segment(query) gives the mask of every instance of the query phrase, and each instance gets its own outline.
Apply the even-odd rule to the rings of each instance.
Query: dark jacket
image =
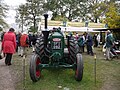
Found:
[[[86,39],[87,41],[87,45],[88,45],[92,46],[93,44],[93,40],[91,35],[89,34],[88,34]]]
[[[108,36],[107,34],[106,41],[106,47],[109,48],[113,46],[114,39],[112,35],[110,33]]]
[[[16,38],[17,46],[20,46],[20,40],[21,34],[20,33],[16,35]]]
[[[82,36],[81,35],[78,39],[78,45],[80,46],[84,46],[84,41]]]
[[[36,43],[37,38],[34,34],[31,39],[32,43],[32,45],[35,45]]]

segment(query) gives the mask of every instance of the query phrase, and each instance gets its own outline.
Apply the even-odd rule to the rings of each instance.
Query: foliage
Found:
[[[107,9],[107,4],[110,3],[106,0],[101,0],[103,1],[99,0],[100,1],[96,0],[46,0],[46,3],[44,5],[44,10],[47,11],[52,11],[53,13],[52,21],[53,20],[55,20],[59,16],[68,18],[69,20],[70,21],[74,19],[78,19],[79,18],[83,20],[84,22],[87,19],[91,20],[92,22],[96,22],[97,24],[98,20],[97,22],[98,18],[100,22],[101,20],[101,16],[102,18],[105,14]]]
[[[108,12],[106,14],[106,19],[105,20],[108,25],[109,28],[120,28],[120,15],[117,10],[117,8],[114,3],[111,3],[108,8]]]
[[[85,8],[84,3],[86,0],[46,0],[47,3],[44,4],[44,9],[48,11],[52,11],[53,13],[53,15],[52,20],[56,20],[54,19],[58,16],[56,15],[61,15],[63,17],[67,17],[69,20],[70,21],[75,18],[79,16],[83,16],[81,14],[81,12],[85,12],[83,10],[84,6]]]
[[[24,23],[25,26],[34,26],[34,30],[37,24],[40,19],[40,15],[41,17],[44,12],[52,11],[53,15],[52,13],[52,20],[57,20],[64,21],[65,19],[70,21],[74,19],[82,19],[84,21],[88,19],[93,22],[98,22],[98,19],[101,23],[103,19],[103,18],[108,10],[109,3],[115,1],[113,0],[109,0],[111,1],[105,0],[27,0],[27,3],[24,5],[24,9],[22,5],[20,6],[19,7],[17,11],[19,13],[16,16],[17,17],[16,20],[19,24],[19,25],[23,25],[20,23]],[[20,13],[22,11],[23,9],[23,13]]]
[[[28,14],[26,13],[27,9],[26,6],[22,4],[23,5],[19,5],[19,7],[16,11],[16,17],[15,15],[16,19],[16,23],[18,23],[20,28],[21,26],[23,29],[23,25],[26,26],[27,26],[26,23],[26,18],[24,17]]]
[[[42,6],[43,6],[44,0],[25,0],[27,1],[26,4],[25,3],[23,8],[22,6],[24,5],[22,5],[21,4],[17,10],[18,14],[15,16],[17,17],[16,20],[19,24],[20,26],[22,19],[21,21],[21,16],[23,19],[23,24],[26,26],[30,25],[29,26],[33,25],[34,26],[34,30],[36,26],[38,21],[40,20],[40,16],[44,13]],[[22,9],[22,14],[21,12]]]
[[[69,20],[65,17],[60,16],[62,15],[58,15],[54,18],[56,22],[57,21],[67,21]]]
[[[107,3],[109,3],[105,0],[105,1],[91,0],[88,0],[87,4],[89,9],[89,14],[91,14],[91,17],[89,19],[94,22],[97,23],[99,19],[100,22],[101,19],[100,18],[104,16],[106,12],[107,8]]]
[[[6,16],[8,9],[8,5],[7,5],[2,1],[4,0],[0,0],[0,26],[4,27],[8,27],[8,25],[5,21],[4,18],[6,18]]]
[[[35,27],[33,26],[30,27],[28,32],[33,32],[33,33],[37,32],[38,28],[38,27],[33,28]]]

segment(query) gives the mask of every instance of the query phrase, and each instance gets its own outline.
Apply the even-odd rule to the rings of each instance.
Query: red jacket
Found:
[[[22,47],[26,47],[30,45],[26,43],[26,39],[30,40],[29,39],[27,34],[23,34],[22,36],[21,34],[20,40],[20,44]]]
[[[16,36],[14,32],[8,31],[10,32],[5,33],[3,39],[2,43],[3,53],[13,53],[11,54],[15,53],[16,49]]]

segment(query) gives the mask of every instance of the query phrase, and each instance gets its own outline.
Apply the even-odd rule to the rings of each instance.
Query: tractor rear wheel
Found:
[[[76,45],[74,40],[70,40],[69,42],[69,46],[70,44],[68,51],[69,49],[69,58],[70,58],[68,62],[70,64],[74,64],[76,57]]]
[[[49,63],[49,59],[45,56],[45,52],[48,56],[49,52],[48,54],[44,49],[44,40],[42,36],[41,38],[40,38],[36,41],[35,52],[35,53],[39,55],[40,59],[42,64],[48,64]]]
[[[29,69],[31,80],[34,82],[36,82],[40,79],[41,75],[41,70],[39,68],[39,64],[41,64],[41,61],[38,55],[36,54],[34,54],[31,59],[30,61],[30,65]]]
[[[75,78],[77,81],[81,81],[83,76],[83,63],[82,56],[79,52],[76,56],[76,67],[75,74]]]
[[[42,57],[43,55],[44,57],[44,40],[42,36],[41,38],[39,38],[36,42],[35,48],[35,52]]]

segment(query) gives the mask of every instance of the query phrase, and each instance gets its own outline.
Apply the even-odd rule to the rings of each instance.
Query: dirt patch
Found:
[[[106,81],[101,89],[102,90],[120,90],[120,81],[116,80],[111,80],[113,81],[109,80],[107,81]]]
[[[15,90],[15,89],[12,76],[10,72],[11,72],[10,67],[12,66],[6,66],[4,63],[4,59],[3,59],[1,60],[0,61],[0,90]]]
[[[111,72],[107,75],[106,76],[105,81],[101,89],[99,90],[120,90],[120,69],[117,65],[119,65],[120,64],[120,60],[116,59],[118,60],[114,60],[116,61],[116,66],[118,68],[115,68],[108,71]]]

